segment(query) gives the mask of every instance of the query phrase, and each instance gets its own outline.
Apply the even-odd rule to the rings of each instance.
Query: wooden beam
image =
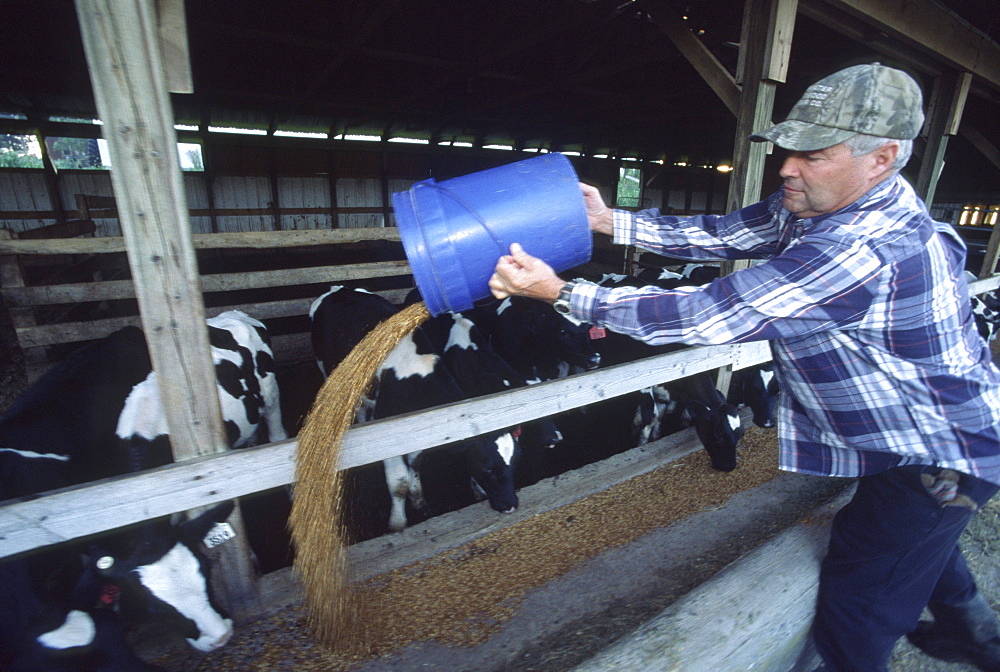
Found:
[[[141,326],[139,316],[125,316],[84,321],[19,327],[15,329],[18,341],[23,348],[81,342],[105,337],[116,330],[129,325]],[[314,297],[259,303],[229,304],[205,309],[207,316],[213,317],[227,310],[239,310],[263,321],[286,317],[307,316]],[[400,289],[372,292],[385,297],[394,304],[402,304],[409,289]],[[272,336],[272,347],[276,359],[281,360],[284,354],[276,344],[282,336]],[[301,335],[308,339],[310,335],[302,331]],[[2,269],[3,257],[0,257],[0,269]]]
[[[762,79],[770,82],[784,83],[786,79],[798,6],[798,0],[780,0],[771,6],[771,15],[768,25],[768,31],[766,39],[767,46],[764,61]]]
[[[0,557],[146,520],[150,518],[216,503],[293,482],[295,441],[291,440],[203,457],[125,477],[118,477],[62,490],[48,496],[14,501],[0,506]],[[568,410],[732,363],[737,370],[770,360],[770,352],[765,342],[696,347],[548,382],[352,427],[344,436],[337,467],[342,470],[433,447]]]
[[[781,15],[784,21],[788,20],[789,3],[784,0],[746,0],[744,7],[740,60],[744,77],[738,114],[733,161],[726,207],[726,212],[736,211],[759,200],[762,186],[764,165],[769,143],[750,142],[750,134],[771,124],[776,84],[772,81],[770,68],[774,66],[775,40],[780,33],[790,39],[792,28],[786,26],[782,31],[772,29],[776,16]],[[728,392],[733,368],[721,367],[717,376],[717,387],[724,393]],[[720,268],[723,275],[748,267],[749,260],[737,260],[723,263]],[[781,52],[791,45],[782,45]],[[794,21],[794,11],[790,18]]]
[[[952,72],[936,80],[928,106],[928,116],[925,124],[927,147],[922,156],[921,165],[915,187],[916,192],[930,208],[933,202],[937,183],[943,166],[950,130],[958,128],[964,108],[972,74]]]
[[[206,275],[201,278],[203,292],[220,292],[244,289],[256,289],[360,280],[374,278],[403,276],[412,273],[406,261],[388,261],[320,267],[308,267],[269,271],[256,271]],[[73,283],[54,285],[3,288],[2,295],[12,306],[23,307],[46,305],[71,304],[84,302],[136,298],[141,298],[130,280],[110,280],[106,281]]]
[[[38,144],[43,163],[43,171],[46,188],[50,201],[55,219],[59,222],[64,222],[66,219],[66,214],[62,202],[59,184],[59,178],[58,171],[52,161],[46,141],[45,137],[36,134],[35,138]]]
[[[0,253],[0,287],[3,291],[16,289],[25,287],[24,277],[21,264],[17,257]],[[9,304],[5,301],[0,301],[0,309],[8,311],[14,328],[31,328],[37,326],[33,309],[29,307],[17,307]],[[25,362],[25,369],[44,366],[47,360],[45,351],[41,348],[31,348],[27,346],[18,339],[18,345],[21,349]],[[0,229],[0,243],[12,238],[12,233],[6,229]]]
[[[160,43],[153,0],[76,0],[76,6],[88,68],[112,164],[111,177],[146,338],[158,384],[175,460],[219,452],[228,449],[210,348],[174,127],[173,112],[159,49],[149,47]],[[238,616],[246,615],[256,605],[256,576],[244,535],[221,555],[220,587],[230,610]],[[230,522],[238,529],[242,525],[237,512]]]
[[[340,244],[379,240],[400,241],[398,229],[391,227],[383,229],[366,228],[330,230],[304,230],[273,232],[237,232],[210,234],[195,234],[191,236],[195,249],[266,249]],[[0,253],[29,255],[118,253],[126,251],[125,239],[118,237],[102,237],[97,238],[28,240],[0,240]]]
[[[687,59],[726,106],[733,115],[738,115],[740,107],[740,90],[734,78],[699,39],[694,35],[672,7],[646,5],[655,26],[661,29]]]
[[[814,616],[821,560],[829,543],[830,526],[834,515],[850,498],[852,490],[817,508],[801,522],[747,554],[686,594],[659,614],[569,672],[601,672],[621,670],[642,670],[646,672],[667,672],[677,670],[812,670],[819,661],[811,661],[801,666],[797,663],[807,644],[809,630]],[[773,591],[764,586],[781,586]]]
[[[90,71],[112,161],[111,177],[134,282],[155,369],[159,372],[159,382],[171,433],[179,459],[226,449],[207,334],[185,196],[177,155],[171,103],[163,84],[162,68],[156,53],[145,46],[158,43],[150,4],[142,0],[78,0],[77,7]]]
[[[908,0],[904,2],[887,2],[883,0],[822,0],[831,6],[842,10],[887,33],[906,44],[946,62],[954,69],[971,73],[987,82],[995,89],[1000,89],[1000,46],[986,35],[943,6],[931,0]]]
[[[957,135],[959,130],[972,79],[972,74],[967,72],[962,72],[958,74],[948,112],[946,116],[948,123],[943,130],[944,134],[951,136]]]
[[[768,143],[750,141],[748,135],[771,124],[776,85],[770,80],[767,69],[774,46],[772,42],[776,33],[769,30],[770,22],[785,0],[747,0],[744,5],[744,19],[741,42],[741,57],[746,80],[742,88],[737,119],[737,128],[734,143],[733,170],[730,174],[730,187],[727,202],[727,212],[738,210],[759,200]]]
[[[159,40],[165,74],[169,91],[173,93],[194,93],[193,79],[190,65],[184,0],[156,0]]]

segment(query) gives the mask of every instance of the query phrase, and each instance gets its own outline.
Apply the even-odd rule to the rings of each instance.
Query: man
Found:
[[[950,226],[934,222],[910,185],[898,174],[924,121],[919,85],[905,73],[876,63],[844,69],[812,85],[783,122],[750,137],[789,150],[780,171],[784,187],[765,200],[725,216],[670,217],[653,210],[633,213],[608,209],[595,188],[581,184],[591,229],[670,257],[695,260],[744,258],[764,261],[699,288],[605,288],[586,282],[567,283],[516,244],[498,263],[489,285],[497,298],[518,294],[543,300],[579,319],[653,343],[720,344],[769,339],[781,390],[778,426],[781,469],[859,479],[856,494],[834,519],[828,553],[822,564],[813,640],[827,670],[861,672],[885,671],[894,643],[904,634],[931,656],[976,664],[983,670],[1000,670],[1000,628],[965,564],[957,540],[975,510],[985,504],[1000,486],[1000,374],[974,324],[964,274],[965,246]],[[935,621],[917,623],[924,607],[929,606]]]

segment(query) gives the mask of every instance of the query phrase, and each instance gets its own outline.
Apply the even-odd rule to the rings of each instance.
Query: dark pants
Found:
[[[921,483],[921,473],[938,474],[937,467],[903,466],[860,479],[855,497],[834,517],[828,554],[822,562],[816,615],[813,628],[814,641],[828,668],[834,672],[884,672],[896,641],[916,627],[923,608],[929,603],[956,604],[974,597],[977,588],[958,546],[958,540],[974,512],[968,506],[941,506]],[[999,488],[988,482],[963,474],[958,489],[982,507]]]

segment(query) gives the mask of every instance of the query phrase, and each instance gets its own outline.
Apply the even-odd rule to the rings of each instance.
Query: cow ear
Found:
[[[697,419],[706,418],[711,415],[711,409],[705,402],[695,399],[687,399],[684,403],[684,409],[692,418]]]

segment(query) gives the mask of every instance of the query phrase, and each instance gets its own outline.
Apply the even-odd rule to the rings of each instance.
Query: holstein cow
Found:
[[[771,364],[767,363],[734,371],[731,378],[730,387],[727,396],[727,402],[738,407],[748,406],[753,414],[753,421],[755,425],[766,428],[775,426],[776,422],[775,413],[775,406],[779,392],[779,386]]]
[[[1000,320],[1000,290],[993,291],[970,296],[971,313],[978,331],[982,338],[989,343],[997,337]],[[973,273],[966,271],[965,275],[967,282],[971,283],[979,279]]]
[[[123,473],[129,470],[129,460],[118,448],[114,428],[129,391],[149,373],[150,364],[142,331],[129,326],[77,351],[51,369],[16,400],[0,420],[0,500],[21,497]],[[57,655],[69,663],[51,669],[86,669],[93,655],[117,656],[125,644],[112,638],[118,630],[117,619],[106,614],[65,607],[86,573],[75,550],[62,547],[0,562],[0,583],[6,591],[15,586],[21,600],[4,600],[3,643],[0,669],[13,669],[14,652],[32,659],[73,635],[82,643],[92,630],[92,646],[73,646]],[[115,546],[115,552],[100,556],[117,560],[118,567],[158,567],[169,567],[149,574],[127,573],[128,590],[119,589],[120,599],[107,598],[116,608],[128,604],[122,613],[150,615],[183,625],[183,633],[196,648],[211,650],[226,643],[231,634],[231,622],[213,608],[207,590],[206,566],[201,558],[195,563],[176,560],[189,554],[176,549],[176,533],[169,530],[151,534],[150,528],[141,533],[115,534],[101,539]],[[36,620],[51,609],[63,610],[63,620]],[[228,515],[228,511],[220,509],[210,518]],[[163,552],[154,553],[151,538]],[[52,632],[41,641],[36,637]]]
[[[0,571],[0,665],[6,672],[36,672],[43,670],[102,672],[157,672],[163,669],[148,664],[139,658],[127,644],[124,619],[115,609],[103,607],[103,602],[114,600],[113,593],[119,588],[108,589],[96,563],[107,564],[108,560],[89,561],[80,578],[69,594],[56,602],[44,605],[33,589],[26,559],[8,561]]]
[[[16,400],[0,419],[0,492],[6,497],[16,497],[90,481],[129,471],[126,457],[116,451],[115,428],[126,398],[134,386],[145,378],[151,369],[146,343],[141,330],[135,327],[125,327],[100,340],[77,350],[64,360],[52,367]]]
[[[461,362],[459,376],[476,385],[490,384],[488,378],[478,378],[479,366],[469,339],[468,321],[447,315],[431,319],[428,328],[438,334],[447,320],[453,324],[444,328],[448,335],[443,351],[436,348],[425,330],[419,327],[399,342],[375,373],[375,384],[371,400],[361,404],[358,413],[360,421],[379,419],[462,400],[474,395],[464,392],[446,362]],[[314,302],[310,310],[313,342],[321,368],[327,374],[376,324],[395,312],[395,308],[383,298],[365,291],[336,286]],[[513,484],[513,471],[520,448],[511,431],[496,431],[443,447],[451,455],[460,457],[469,474],[484,491],[494,510],[510,512],[517,508],[517,499]],[[429,514],[419,473],[421,450],[383,461],[386,479],[392,502],[389,524],[390,531],[399,531],[407,525],[405,501],[424,515]]]
[[[749,406],[753,412],[753,422],[759,427],[773,427],[775,423],[774,409],[779,391],[777,382],[770,364],[765,364],[734,371],[727,396],[727,402],[739,407]],[[704,285],[720,277],[720,266],[690,263],[682,266],[679,273],[664,269],[649,267],[642,270],[637,277],[662,288],[671,289],[683,286]]]
[[[638,405],[634,431],[641,439],[650,439],[668,434],[686,424],[694,426],[714,468],[723,471],[730,471],[736,468],[736,446],[744,433],[738,407],[728,401],[715,386],[714,375],[710,372],[704,372],[653,387],[636,396]],[[650,345],[628,336],[607,331],[605,337],[594,341],[604,366],[634,361],[649,356],[677,351],[687,346],[680,344]],[[675,286],[690,284],[686,278],[677,279],[669,272],[656,274],[658,285]],[[605,286],[636,285],[635,278],[615,279],[606,277],[602,282]]]
[[[210,509],[194,520],[176,524],[161,522],[144,527],[139,533],[105,535],[100,541],[103,546],[90,545],[81,564],[72,548],[33,554],[0,564],[0,604],[0,639],[3,643],[0,669],[13,671],[64,670],[122,672],[158,670],[138,659],[126,641],[127,626],[138,621],[153,621],[185,637],[191,646],[207,653],[226,645],[232,634],[232,623],[213,602],[208,587],[210,565],[200,545],[216,524],[223,522],[234,507],[230,502]]]
[[[541,381],[535,377],[530,381],[521,376],[524,371],[536,372],[535,366],[523,366],[521,372],[516,371],[507,360],[494,349],[489,337],[496,329],[499,319],[497,312],[501,302],[486,302],[461,313],[446,313],[430,319],[421,326],[433,343],[436,349],[445,356],[445,363],[464,393],[473,397],[499,392]],[[563,438],[555,424],[550,418],[541,418],[521,425],[520,443],[523,448],[554,448]],[[408,294],[404,303],[408,305],[420,300],[419,290],[415,289]],[[521,329],[522,325],[515,325],[504,322],[503,329]]]
[[[485,301],[462,314],[473,321],[497,354],[511,366],[520,381],[532,384],[564,377],[575,371],[592,370],[600,364],[599,356],[592,345],[590,326],[560,315],[543,303],[521,297],[513,297],[505,299]],[[526,464],[535,465],[526,469],[522,483],[529,484],[546,475],[541,465],[547,461],[544,450],[553,447],[561,441],[563,434],[557,426],[556,419],[551,416],[523,424],[521,443],[524,448]]]
[[[633,433],[639,438],[648,441],[664,436],[689,425],[695,427],[697,434],[710,458],[713,468],[723,471],[730,471],[736,468],[736,446],[744,433],[738,407],[728,401],[715,386],[714,376],[708,371],[654,386],[636,394],[637,407]],[[678,346],[650,346],[627,336],[608,331],[606,337],[596,341],[603,361],[609,366],[678,350]]]
[[[227,311],[206,321],[217,382],[217,387],[228,444],[232,449],[287,439],[287,434],[282,423],[279,392],[268,331],[262,323],[240,311]],[[135,386],[126,400],[115,430],[118,437],[123,442],[135,468],[147,468],[170,463],[172,459],[167,428],[155,372],[150,372],[144,380]]]
[[[472,318],[489,340],[495,351],[508,362],[521,377],[530,383],[556,379],[567,375],[574,370],[592,370],[600,364],[600,357],[591,343],[590,326],[556,313],[551,307],[541,302],[521,297],[510,297],[495,304],[495,317],[490,318],[491,325],[484,327],[477,319],[477,314],[472,314]]]

